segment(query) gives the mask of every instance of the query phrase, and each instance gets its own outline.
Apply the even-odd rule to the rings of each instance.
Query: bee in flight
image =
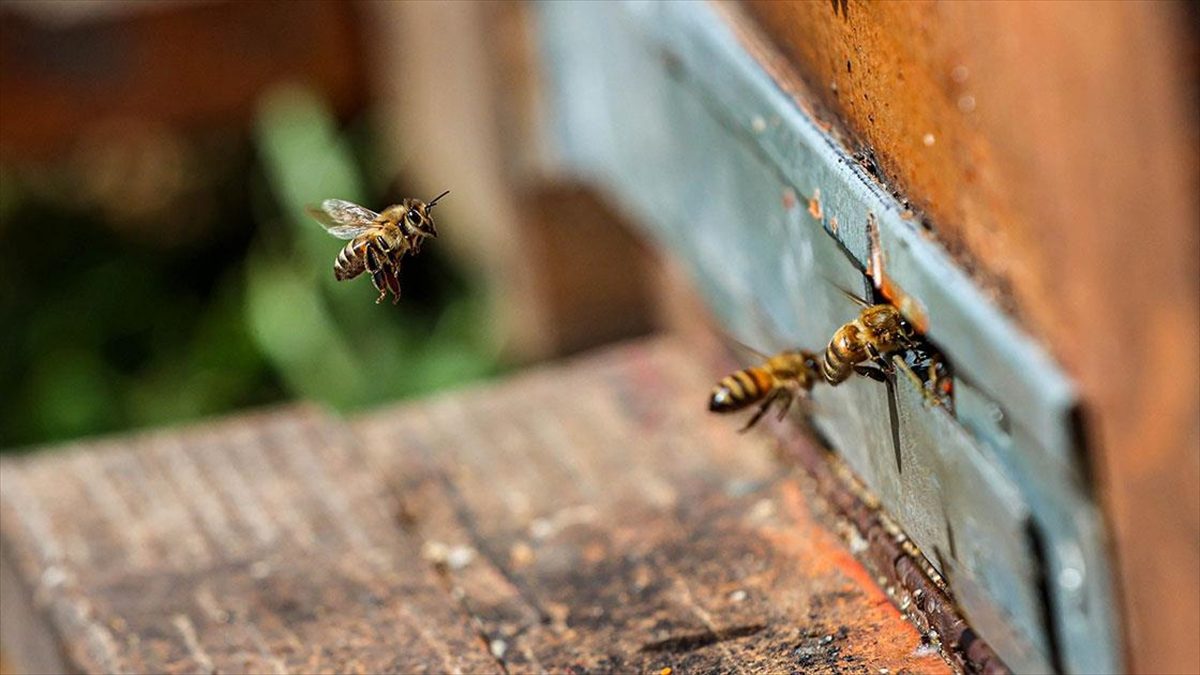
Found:
[[[825,381],[834,386],[846,380],[854,372],[881,381],[894,369],[887,356],[912,348],[918,344],[915,332],[896,307],[889,304],[872,305],[843,289],[839,289],[862,308],[857,318],[841,327],[835,332],[824,353],[820,369]],[[863,365],[869,361],[874,362],[875,366]]]
[[[365,271],[370,273],[373,285],[380,294],[375,303],[382,302],[389,290],[393,295],[393,305],[400,299],[399,271],[401,259],[408,253],[417,254],[425,237],[438,237],[431,213],[433,206],[450,191],[445,191],[427,203],[411,197],[378,213],[348,201],[337,199],[326,199],[318,206],[307,206],[307,211],[334,237],[349,241],[339,253],[334,265],[334,277],[340,281],[355,278]]]
[[[822,377],[816,353],[800,350],[788,350],[771,357],[756,353],[763,359],[763,363],[733,373],[720,380],[712,390],[709,401],[709,410],[718,413],[728,413],[738,411],[760,402],[758,410],[740,431],[747,431],[759,421],[776,401],[780,401],[778,418],[782,419],[797,396],[808,393]]]

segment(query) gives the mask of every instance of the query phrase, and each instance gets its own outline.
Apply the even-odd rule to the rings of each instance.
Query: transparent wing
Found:
[[[379,216],[376,212],[348,201],[337,199],[326,199],[318,206],[312,205],[306,206],[306,211],[332,235],[341,239],[351,239],[368,230],[373,220]]]

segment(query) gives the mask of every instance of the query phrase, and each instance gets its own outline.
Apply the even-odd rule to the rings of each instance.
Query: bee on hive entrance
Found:
[[[726,376],[712,390],[709,401],[709,411],[728,414],[761,402],[758,410],[740,431],[746,431],[755,425],[776,401],[780,401],[778,417],[781,421],[797,396],[807,394],[822,377],[816,353],[800,350],[788,350],[771,357],[753,352],[763,359],[763,364],[749,367]]]
[[[836,385],[847,380],[853,372],[881,381],[894,370],[887,356],[908,349],[918,344],[915,332],[896,307],[889,304],[871,305],[864,300],[843,289],[839,289],[862,308],[857,318],[839,328],[834,334],[825,351],[821,364],[821,373],[829,384]],[[875,362],[876,367],[863,365],[869,361]]]
[[[905,362],[912,380],[921,391],[923,396],[931,406],[944,407],[953,414],[954,410],[954,374],[949,362],[937,349],[925,341],[921,342],[907,351],[905,355]]]
[[[418,254],[422,241],[427,237],[438,237],[431,211],[440,199],[450,192],[446,191],[427,203],[417,199],[409,198],[378,213],[348,201],[337,199],[326,199],[318,206],[308,206],[307,210],[332,236],[349,241],[339,253],[334,265],[334,277],[340,281],[354,278],[366,271],[370,273],[373,285],[380,294],[375,303],[382,302],[389,290],[393,295],[393,305],[400,299],[399,271],[401,258],[408,253]]]

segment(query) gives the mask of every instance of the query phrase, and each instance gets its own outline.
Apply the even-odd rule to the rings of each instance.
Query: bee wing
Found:
[[[306,211],[332,235],[340,239],[350,240],[371,228],[372,221],[379,216],[376,212],[348,201],[337,199],[326,199],[318,206],[312,205],[306,206]]]

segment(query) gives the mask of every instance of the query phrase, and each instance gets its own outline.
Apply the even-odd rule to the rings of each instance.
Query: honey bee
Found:
[[[339,281],[353,279],[365,271],[370,273],[373,285],[380,294],[375,303],[381,302],[389,291],[394,295],[393,304],[397,303],[401,294],[399,282],[400,262],[404,255],[418,253],[423,239],[438,236],[431,213],[433,206],[450,191],[445,191],[427,203],[411,197],[378,213],[348,201],[337,199],[326,199],[318,206],[308,206],[307,211],[334,237],[349,241],[339,253],[334,265],[334,277]]]
[[[932,406],[943,407],[953,413],[954,409],[954,376],[952,366],[941,353],[931,345],[923,341],[906,352],[905,361],[914,384],[919,388],[926,401]]]
[[[712,390],[709,401],[709,410],[718,413],[731,413],[761,402],[757,411],[740,431],[745,432],[755,425],[776,401],[781,401],[778,418],[782,419],[797,396],[809,392],[822,376],[816,353],[802,350],[788,350],[771,357],[759,354],[763,361],[762,365],[752,366],[726,376]]]
[[[896,307],[888,304],[872,305],[845,290],[841,291],[862,307],[859,317],[837,329],[826,349],[821,364],[821,374],[829,384],[836,385],[848,379],[853,372],[878,380],[884,379],[884,373],[892,373],[892,366],[887,357],[891,354],[911,348],[918,343],[915,332]],[[878,367],[862,365],[869,361],[874,362]]]

